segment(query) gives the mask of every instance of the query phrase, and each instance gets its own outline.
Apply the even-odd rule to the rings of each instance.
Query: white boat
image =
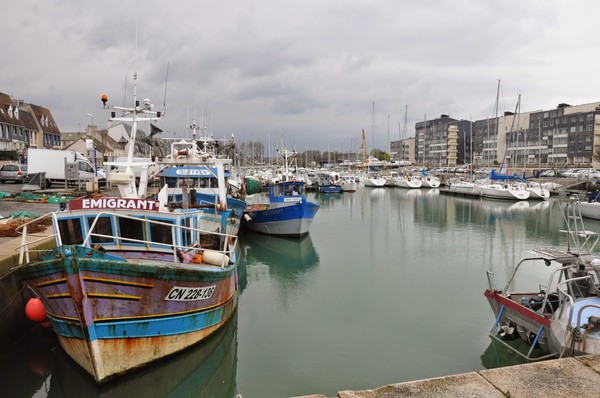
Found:
[[[569,241],[566,251],[555,248],[541,248],[534,250],[539,256],[525,258],[517,264],[503,289],[495,288],[488,271],[489,288],[484,292],[495,315],[495,321],[490,331],[490,336],[525,359],[533,360],[590,354],[595,355],[600,354],[600,293],[599,287],[600,259],[592,254],[599,237],[598,233],[586,230],[583,223],[580,203],[575,194],[566,206],[563,215],[567,225],[566,233]],[[530,284],[531,288],[524,287],[530,277],[525,277],[521,280],[521,274],[530,273],[533,265],[541,266],[547,276]],[[519,351],[517,346],[509,344],[508,340],[519,337],[531,347],[527,353]],[[509,290],[514,283],[518,283],[521,290],[517,292]],[[544,353],[540,356],[533,354],[537,346]]]
[[[593,219],[600,220],[600,196],[597,191],[592,191],[594,192],[589,193],[587,200],[579,200],[579,206],[582,216],[588,218]]]
[[[342,176],[341,179],[341,188],[342,192],[355,192],[357,189],[358,185],[358,181],[356,177],[352,176]]]
[[[448,190],[453,192],[457,192],[473,194],[475,193],[475,188],[476,184],[472,181],[461,177],[455,178],[448,181]]]
[[[440,177],[429,175],[425,169],[422,169],[421,172],[422,175],[419,178],[421,179],[423,188],[437,188],[440,186],[441,182],[439,178]]]
[[[530,195],[529,199],[547,200],[550,196],[550,194],[549,190],[545,188],[539,183],[538,183],[528,182],[525,187],[529,191]]]
[[[400,176],[398,172],[394,171],[390,171],[389,174],[384,177],[386,181],[385,184],[385,186],[392,187],[396,187],[397,182]]]
[[[486,198],[510,200],[527,200],[530,196],[530,194],[523,184],[513,184],[505,182],[497,182],[489,181],[476,185],[475,192],[478,192],[480,196]]]
[[[382,176],[378,175],[371,175],[364,179],[364,186],[369,187],[381,187],[385,186],[386,180]]]
[[[418,177],[408,175],[406,176],[401,176],[397,179],[396,184],[397,187],[411,189],[420,188],[422,185],[422,180]]]
[[[439,187],[441,183],[439,178],[435,176],[432,176],[429,175],[425,176],[421,176],[420,178],[422,182],[422,187],[425,188],[437,188]]]

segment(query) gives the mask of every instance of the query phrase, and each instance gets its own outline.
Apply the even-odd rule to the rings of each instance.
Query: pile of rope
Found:
[[[30,212],[22,212],[11,213],[8,217],[0,220],[0,237],[17,237],[22,236],[16,230],[16,228],[38,217],[38,215]],[[32,233],[44,231],[47,227],[51,225],[51,218],[46,218],[44,219],[33,223],[28,226],[28,232]]]
[[[65,203],[74,197],[62,195],[48,195],[44,194],[24,193],[20,193],[13,196],[11,200],[26,202],[51,203],[59,204],[60,203]]]

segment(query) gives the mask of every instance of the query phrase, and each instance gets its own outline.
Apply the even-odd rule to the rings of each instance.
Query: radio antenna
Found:
[[[127,87],[127,74],[125,74],[124,92],[123,103],[123,107],[127,106],[126,105]]]
[[[166,114],[166,106],[167,88],[168,82],[169,68],[170,64],[168,61],[167,66],[165,82],[164,98],[163,105],[163,115]]]

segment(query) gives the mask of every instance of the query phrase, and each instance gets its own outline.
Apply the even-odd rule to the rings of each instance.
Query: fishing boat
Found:
[[[197,143],[206,141],[196,139],[194,134],[191,140],[182,139],[172,142],[170,154],[159,162],[162,168],[155,176],[158,177],[160,186],[165,190],[167,203],[171,206],[176,206],[188,209],[197,209],[205,213],[203,221],[205,229],[237,235],[246,205],[245,201],[240,198],[233,197],[231,186],[227,183],[231,173],[224,168],[222,178],[219,178],[216,162],[228,168],[232,163],[231,158],[222,158],[215,156],[210,147],[201,146]],[[223,210],[229,211],[229,222],[223,223]],[[225,206],[219,206],[220,198],[225,198]]]
[[[100,384],[110,379],[185,349],[205,339],[225,325],[235,312],[238,295],[236,258],[237,235],[204,229],[206,213],[201,209],[180,207],[168,202],[165,187],[154,200],[144,198],[146,175],[142,175],[138,192],[132,170],[134,145],[138,122],[159,120],[162,114],[154,111],[149,100],[144,100],[142,106],[137,102],[134,77],[134,107],[109,107],[124,114],[111,119],[132,123],[128,149],[128,159],[123,165],[126,171],[109,173],[109,180],[119,188],[120,196],[94,196],[74,199],[58,209],[20,227],[22,239],[18,264],[14,270],[18,279],[34,297],[27,303],[26,312],[31,319],[52,327],[64,351]],[[38,252],[31,246],[40,239],[28,231],[29,225],[42,219],[50,219],[54,248]],[[222,224],[227,224],[232,216],[224,195],[220,195],[215,207],[219,210]],[[224,161],[213,160],[220,181],[224,179]],[[102,96],[105,107],[107,98]]]
[[[565,232],[569,240],[566,251],[551,247],[535,249],[537,256],[522,259],[514,268],[504,288],[500,289],[495,288],[488,271],[489,288],[485,292],[485,296],[488,300],[496,318],[490,332],[490,337],[500,342],[527,360],[533,360],[587,354],[600,354],[600,293],[599,287],[600,259],[592,254],[599,237],[598,233],[586,230],[581,216],[580,202],[574,194],[562,210],[566,226]],[[512,284],[526,285],[523,276],[535,266],[542,267],[542,278],[531,285],[535,288],[516,291],[510,291]],[[521,352],[506,341],[514,338],[520,338],[530,346],[528,353]],[[536,347],[541,349],[542,355],[533,355]]]
[[[308,233],[311,224],[319,208],[317,204],[307,201],[304,190],[304,181],[283,181],[278,183],[274,183],[269,186],[268,203],[263,203],[248,205],[244,216],[248,229],[257,232],[272,235],[298,238]],[[296,153],[284,150],[281,153],[285,162],[286,172],[288,167],[288,162]]]
[[[317,173],[316,183],[317,187],[317,191],[320,193],[338,193],[342,192],[342,188],[341,184],[337,182],[332,174],[324,172],[319,172],[321,173]]]

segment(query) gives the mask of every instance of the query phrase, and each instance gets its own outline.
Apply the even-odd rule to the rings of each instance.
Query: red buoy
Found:
[[[32,321],[37,322],[41,322],[47,319],[46,316],[46,311],[44,306],[41,300],[37,298],[31,298],[26,305],[25,309],[25,313],[28,318]]]

